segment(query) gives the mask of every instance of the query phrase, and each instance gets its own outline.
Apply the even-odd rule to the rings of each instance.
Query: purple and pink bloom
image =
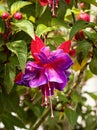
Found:
[[[54,93],[55,88],[56,89],[60,91],[63,91],[64,87],[65,87],[67,82],[68,82],[70,74],[70,71],[68,70],[73,63],[68,53],[69,53],[70,49],[70,44],[72,44],[68,41],[65,45],[65,42],[60,45],[56,50],[52,51],[51,52],[50,48],[45,45],[41,39],[37,36],[35,36],[35,40],[32,40],[31,45],[31,51],[33,58],[34,56],[35,61],[28,61],[26,65],[25,71],[24,72],[20,72],[16,77],[15,81],[18,85],[22,85],[33,88],[37,88],[41,90],[44,97],[44,104],[47,105],[48,101],[48,97],[50,97],[50,104],[52,104],[51,99],[51,95],[55,94]],[[53,116],[53,111],[52,113],[52,118]],[[52,111],[52,107],[51,105],[51,109]]]
[[[58,8],[59,4],[59,0],[39,0],[40,5],[43,6],[47,6],[47,4],[50,8],[51,7],[52,16],[55,16],[55,10],[54,12],[55,8]],[[63,0],[68,4],[70,4],[71,0]]]

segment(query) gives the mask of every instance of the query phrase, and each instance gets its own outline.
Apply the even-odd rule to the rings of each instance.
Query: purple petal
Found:
[[[62,77],[59,75],[57,71],[52,68],[46,68],[45,70],[45,74],[48,80],[48,81],[53,82],[63,83]]]
[[[62,91],[63,91],[64,87],[66,86],[66,82],[62,83],[58,84],[60,83],[55,83],[55,89]]]
[[[64,71],[54,70],[56,69],[50,68],[46,68],[45,70],[45,74],[49,82],[63,83],[66,83],[67,81],[66,75],[65,75]]]
[[[36,55],[44,65],[46,63],[48,62],[48,58],[50,54],[50,48],[48,47],[43,47],[38,55],[37,53]]]
[[[27,61],[26,68],[27,70],[32,71],[34,71],[32,70],[36,68],[37,69],[42,69],[41,65],[39,63],[35,62],[33,62],[29,61],[28,63]]]
[[[54,67],[56,68],[65,69],[65,70],[69,68],[73,63],[70,57],[67,53],[65,53],[60,49],[59,48],[56,52],[56,54],[54,51],[55,55],[55,60],[53,62]]]
[[[38,87],[47,83],[47,79],[43,72],[38,72],[38,73],[34,78],[33,80],[32,78],[29,82],[29,86],[33,88],[36,87]]]

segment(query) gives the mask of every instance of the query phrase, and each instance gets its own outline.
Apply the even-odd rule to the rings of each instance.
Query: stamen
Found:
[[[45,97],[45,106],[47,109],[48,105],[48,99],[46,95]]]
[[[54,7],[54,0],[52,0],[52,9],[51,10],[53,18],[55,16]]]
[[[48,1],[48,6],[51,7],[51,4],[50,0],[46,0]]]
[[[50,97],[49,95],[50,103],[51,114],[51,118],[54,118],[53,109],[52,103],[51,90],[49,82],[48,81],[49,93]]]
[[[55,7],[58,8],[58,0],[56,0],[56,4]]]
[[[52,103],[52,97],[50,95],[49,99],[50,97],[50,102],[51,114],[51,118],[54,118],[53,110]]]
[[[54,95],[58,103],[59,99],[58,95],[56,90]]]

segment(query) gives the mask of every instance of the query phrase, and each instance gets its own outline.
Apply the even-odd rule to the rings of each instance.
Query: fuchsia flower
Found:
[[[51,7],[52,16],[55,16],[55,10],[54,12],[55,8],[58,8],[58,1],[60,0],[39,0],[40,5],[43,6],[47,6],[47,4],[50,8]],[[71,0],[63,0],[68,4],[70,4]]]
[[[21,72],[18,74],[15,80],[16,83],[20,85],[24,85],[33,88],[38,88],[41,90],[44,97],[44,104],[47,105],[48,103],[48,98],[50,98],[50,102],[51,108],[52,117],[53,117],[52,104],[51,95],[55,94],[54,93],[55,88],[56,89],[60,91],[62,91],[66,85],[67,81],[68,83],[70,73],[68,69],[73,63],[70,57],[67,52],[69,52],[70,46],[70,42],[65,48],[65,43],[61,43],[63,44],[59,46],[57,50],[51,51],[50,52],[50,48],[45,45],[41,39],[37,36],[35,36],[35,40],[32,40],[31,45],[31,52],[35,60],[36,61],[28,61],[26,65],[25,71],[21,74]]]
[[[54,13],[55,8],[58,8],[58,0],[39,0],[39,2],[41,6],[46,6],[47,4],[50,8],[51,7],[52,16],[55,16],[55,11]]]

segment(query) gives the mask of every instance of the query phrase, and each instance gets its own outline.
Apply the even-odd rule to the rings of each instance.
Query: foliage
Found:
[[[52,8],[48,6],[49,4],[47,0],[46,6],[42,6],[38,0],[1,0],[0,3],[0,121],[4,126],[4,130],[16,130],[16,127],[32,130],[37,130],[39,126],[42,126],[44,130],[80,130],[93,130],[97,129],[97,114],[96,110],[97,104],[97,94],[90,92],[83,92],[94,100],[96,105],[94,107],[86,104],[87,99],[84,95],[82,91],[84,85],[93,75],[97,75],[97,21],[95,16],[95,20],[88,22],[85,20],[78,20],[78,16],[81,11],[88,13],[90,17],[91,9],[91,5],[97,6],[96,0],[70,0],[72,1],[64,0],[60,0],[57,6],[54,7],[54,11],[51,3]],[[42,98],[40,91],[35,88],[31,88],[24,86],[16,85],[15,80],[16,75],[20,72],[25,70],[26,62],[30,60],[32,61],[34,60],[31,54],[30,47],[31,40],[35,40],[35,35],[39,36],[46,44],[51,50],[55,50],[62,43],[69,40],[71,43],[71,47],[69,48],[68,52],[74,63],[71,69],[72,72],[70,76],[70,79],[65,88],[64,91],[60,92],[57,89],[52,97],[52,100],[54,113],[54,117],[55,118],[51,119],[50,114],[50,107],[46,108],[41,106]],[[16,12],[20,12],[22,16],[20,19],[15,19],[14,15]],[[84,5],[81,9],[80,4],[80,3],[84,2]],[[80,31],[83,31],[84,38],[81,34]],[[67,49],[69,45],[70,46],[67,42]],[[75,36],[77,33],[77,39]],[[81,118],[81,121],[78,119]]]

